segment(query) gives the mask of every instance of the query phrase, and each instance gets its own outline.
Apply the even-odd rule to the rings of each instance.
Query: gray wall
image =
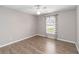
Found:
[[[60,12],[57,12],[53,14],[54,13],[50,14],[47,15],[51,15],[58,14],[57,19],[57,31],[58,39],[65,40],[63,41],[73,42],[73,44],[76,40],[76,10],[74,8],[73,10],[69,10]],[[39,16],[38,19],[38,23],[39,25],[38,30],[38,34],[42,36],[46,36],[47,35],[45,29],[45,16],[43,15],[41,16]],[[54,35],[49,36],[51,35],[48,36],[53,37]]]
[[[38,24],[37,29],[38,27],[37,32],[38,30],[37,34],[39,35],[46,36],[46,24],[45,17],[43,16],[38,16]]]
[[[24,13],[14,10],[8,8],[0,7],[0,46],[3,45],[7,44],[11,42],[26,38],[32,36],[36,35],[36,19],[37,21],[36,16],[31,15]]]
[[[61,12],[59,13],[58,18],[58,37],[59,39],[63,39],[71,42],[75,42],[76,40],[76,10],[68,10],[70,11]]]
[[[78,50],[79,53],[79,6],[77,6],[77,37],[76,46]]]
[[[79,44],[79,6],[77,6],[77,41]]]

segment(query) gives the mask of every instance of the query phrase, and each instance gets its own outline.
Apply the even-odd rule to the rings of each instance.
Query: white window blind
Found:
[[[56,32],[56,16],[49,16],[47,17],[46,18],[46,33],[53,34],[57,33]]]

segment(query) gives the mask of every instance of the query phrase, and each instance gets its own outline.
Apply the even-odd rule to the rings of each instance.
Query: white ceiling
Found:
[[[40,5],[40,10],[41,14],[44,14],[58,11],[64,10],[75,9],[76,6],[74,5]],[[36,5],[4,5],[4,7],[6,7],[20,11],[31,14],[36,15],[37,15],[37,10],[35,6]]]

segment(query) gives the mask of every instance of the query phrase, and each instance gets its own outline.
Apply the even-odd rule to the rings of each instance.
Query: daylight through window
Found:
[[[51,34],[55,34],[56,32],[56,16],[49,16],[47,17],[46,18],[46,33]]]

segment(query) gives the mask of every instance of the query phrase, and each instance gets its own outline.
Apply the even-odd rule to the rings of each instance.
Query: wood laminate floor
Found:
[[[10,45],[0,48],[0,53],[3,54],[77,54],[78,53],[76,48],[75,44],[65,42],[61,41],[48,38],[39,36],[37,36],[27,39],[24,40]]]

